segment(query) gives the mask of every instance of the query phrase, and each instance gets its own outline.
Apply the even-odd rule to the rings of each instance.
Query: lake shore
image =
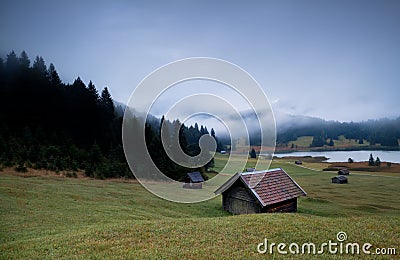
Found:
[[[379,172],[396,173],[400,173],[400,163],[397,163],[382,161],[379,166],[370,166],[368,161],[350,162],[346,161],[340,162],[327,162],[328,158],[324,156],[283,156],[285,157],[274,156],[274,160],[288,160],[294,162],[301,162],[302,166],[303,163],[308,164],[316,164],[325,165],[320,169],[323,171],[337,171],[341,169],[346,168],[351,171],[370,172]]]
[[[375,150],[384,151],[400,151],[400,147],[396,148],[395,147],[375,146],[366,146],[344,147],[333,147],[325,146],[323,147],[307,147],[309,148],[303,147],[299,148],[277,147],[275,149],[275,154],[294,152],[316,152],[337,151],[362,151],[366,150],[369,151],[377,151]]]
[[[273,154],[278,158],[283,157],[302,157],[306,156],[315,157],[325,157],[327,160],[322,160],[330,163],[337,162],[348,162],[349,158],[351,158],[353,162],[359,162],[368,161],[371,154],[375,160],[378,156],[381,162],[385,162],[400,163],[400,151],[373,150],[351,150],[349,151],[301,151],[282,153],[277,153]]]

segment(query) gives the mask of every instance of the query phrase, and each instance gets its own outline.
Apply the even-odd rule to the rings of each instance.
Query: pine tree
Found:
[[[24,51],[22,51],[20,55],[19,60],[20,65],[24,68],[29,68],[30,64],[30,61],[28,56],[26,52]]]
[[[255,151],[253,147],[250,153],[250,157],[252,158],[256,158],[257,156]]]
[[[37,55],[33,64],[32,68],[45,75],[47,74],[47,70],[44,59],[40,56],[41,57],[38,56]]]
[[[325,140],[323,136],[321,135],[318,135],[314,136],[311,145],[310,143],[310,147],[321,147],[325,145]]]
[[[19,62],[17,56],[14,51],[11,51],[7,56],[6,62],[6,66],[7,70],[11,72],[16,70],[18,67]]]
[[[183,123],[182,126],[179,130],[179,143],[181,147],[185,154],[189,154],[188,148],[188,144],[186,136],[187,130],[186,126]]]
[[[221,143],[216,136],[215,132],[213,128],[211,128],[211,136],[215,139],[217,147],[216,148],[216,152],[220,152],[222,149],[222,145]]]
[[[106,86],[102,91],[100,100],[102,105],[106,112],[109,119],[113,117],[114,117],[114,104],[110,94]]]
[[[54,63],[50,63],[48,71],[48,75],[52,86],[54,86],[58,87],[62,85],[62,82],[53,64]]]
[[[211,128],[211,136],[215,139],[216,139],[215,132],[213,128]]]
[[[374,166],[375,164],[374,159],[372,154],[371,152],[369,159],[369,166]]]
[[[328,146],[334,146],[334,142],[332,138],[330,138],[330,142],[329,140]]]
[[[96,103],[98,102],[100,97],[99,96],[98,92],[95,86],[92,82],[93,81],[90,81],[87,88],[89,93],[89,95],[92,101],[96,102]]]
[[[375,162],[375,166],[378,166],[379,167],[381,163],[380,159],[381,158],[377,157]]]
[[[6,91],[4,87],[5,76],[5,72],[4,63],[3,59],[0,58],[0,110],[3,110],[4,103],[2,99],[5,98],[5,93],[7,93],[7,89]],[[2,116],[0,116],[0,121],[2,121]]]
[[[200,135],[201,135],[205,134],[205,131],[203,125],[201,125],[200,130]]]
[[[85,89],[86,87],[86,86],[79,76],[74,80],[73,85],[76,88]]]
[[[160,122],[160,127],[159,132],[160,134],[161,144],[167,152],[169,152],[171,151],[171,147],[169,146],[167,146],[167,141],[170,141],[172,136],[171,135],[171,130],[170,122],[167,120],[165,120],[164,114]]]

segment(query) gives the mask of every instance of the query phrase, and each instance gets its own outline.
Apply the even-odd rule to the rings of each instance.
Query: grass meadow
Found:
[[[350,139],[346,139],[343,135],[339,135],[338,140],[334,140],[335,146],[336,147],[342,148],[347,147],[356,147],[354,148],[361,147],[366,147],[370,145],[369,141],[363,140],[363,144],[358,144],[358,140]],[[297,138],[297,140],[288,142],[288,147],[291,147],[292,144],[297,147],[300,148],[309,148],[311,143],[312,143],[313,137],[314,136],[304,136]],[[325,141],[329,142],[329,138]]]
[[[266,259],[270,253],[263,254],[257,253],[257,245],[267,239],[272,242],[285,244],[312,242],[318,245],[329,240],[336,241],[336,234],[340,231],[346,232],[348,242],[371,243],[374,248],[396,248],[398,256],[384,256],[395,258],[400,255],[400,174],[384,175],[373,173],[366,175],[350,175],[348,184],[342,185],[332,184],[331,179],[336,173],[318,171],[323,165],[309,163],[304,167],[295,166],[291,161],[281,159],[273,161],[271,167],[282,167],[307,192],[307,196],[298,199],[298,213],[282,214],[283,213],[233,216],[221,210],[221,196],[208,201],[194,204],[180,204],[163,200],[146,191],[141,185],[133,181],[64,178],[52,175],[23,177],[0,172],[0,259],[82,258],[181,259]],[[326,252],[322,258],[365,258],[365,255],[333,255]],[[221,169],[227,155],[217,155],[215,162],[215,170]],[[273,256],[277,258],[286,257],[275,252]],[[255,160],[249,160],[248,168],[254,165]],[[301,254],[299,258],[310,258],[308,254]]]

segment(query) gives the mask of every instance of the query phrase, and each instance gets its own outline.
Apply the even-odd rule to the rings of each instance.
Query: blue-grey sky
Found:
[[[47,64],[54,63],[64,82],[71,83],[78,75],[87,83],[91,79],[99,90],[108,85],[114,99],[126,103],[134,87],[148,74],[158,67],[178,59],[196,56],[216,57],[237,64],[250,73],[260,84],[268,96],[277,115],[284,113],[313,116],[330,120],[355,121],[375,118],[400,116],[400,1],[343,1],[314,1],[308,0],[296,1],[126,1],[0,1],[0,54],[3,58],[8,51],[15,50],[18,54],[25,49],[32,61],[37,54],[43,56]]]

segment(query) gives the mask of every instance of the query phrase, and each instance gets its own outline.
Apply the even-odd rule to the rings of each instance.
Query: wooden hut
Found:
[[[197,189],[201,189],[203,184],[204,180],[200,172],[190,172],[192,173],[187,173],[185,178],[184,181],[183,188]]]
[[[279,212],[297,212],[297,197],[302,196],[306,196],[306,192],[281,168],[277,168],[269,171],[262,171],[239,173],[236,174],[215,191],[215,194],[222,194],[223,202],[223,209],[234,214],[266,213]]]
[[[338,175],[349,175],[350,172],[349,171],[347,168],[343,168],[345,169],[341,169],[338,171]]]
[[[332,178],[332,183],[341,184],[349,183],[348,182],[348,181],[347,177],[340,175],[342,176],[336,176]]]

